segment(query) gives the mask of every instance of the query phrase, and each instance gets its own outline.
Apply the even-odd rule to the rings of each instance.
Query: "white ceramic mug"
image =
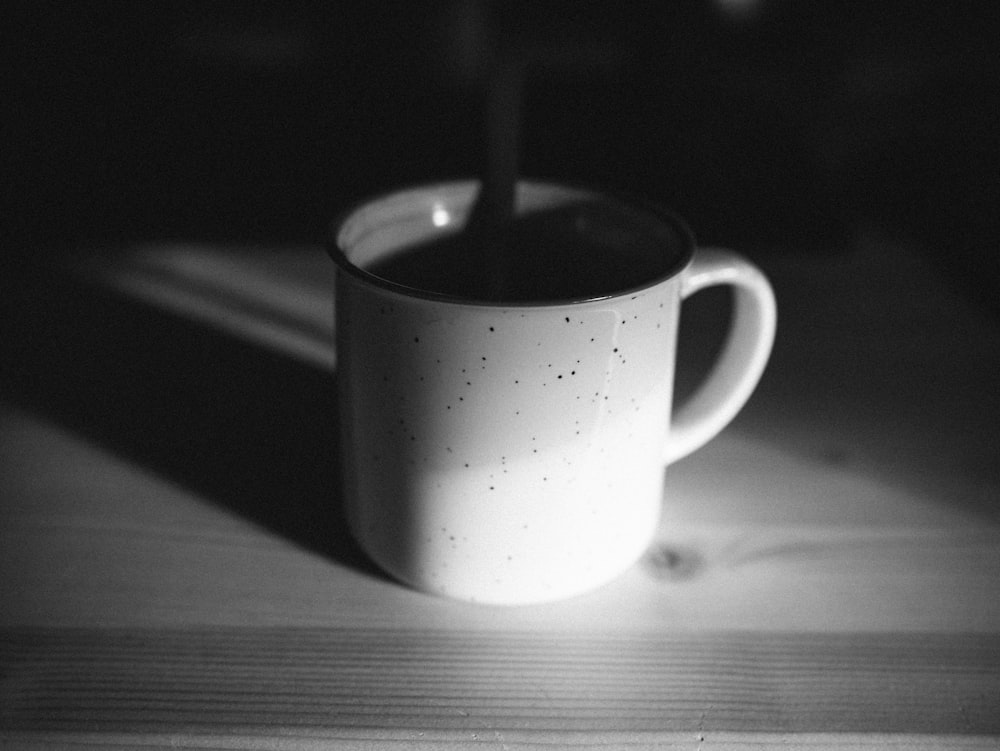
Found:
[[[753,391],[769,356],[776,326],[776,308],[770,285],[758,269],[732,251],[696,249],[686,225],[669,213],[588,190],[521,181],[516,200],[518,216],[556,209],[580,212],[572,226],[620,244],[639,243],[658,255],[657,273],[630,288],[579,298],[508,302],[417,289],[365,270],[391,253],[461,229],[478,192],[475,182],[458,182],[406,190],[363,204],[337,224],[330,252],[337,265],[336,320],[344,492],[349,528],[366,553],[389,574],[420,590],[469,601],[515,604],[554,600],[581,593],[612,580],[641,557],[656,530],[661,510],[664,466],[703,445],[730,421]],[[721,284],[735,287],[733,321],[724,349],[699,391],[670,418],[680,300],[706,287]]]

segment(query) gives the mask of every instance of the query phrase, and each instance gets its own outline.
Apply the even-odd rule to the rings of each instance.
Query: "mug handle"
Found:
[[[732,322],[720,355],[705,380],[688,400],[679,407],[672,421],[664,453],[664,462],[668,464],[686,456],[706,443],[723,429],[744,405],[759,381],[771,352],[775,334],[777,314],[775,298],[770,283],[760,270],[740,255],[728,250],[717,248],[699,248],[687,268],[682,272],[680,296],[682,300],[707,287],[718,285],[733,285],[735,293]]]

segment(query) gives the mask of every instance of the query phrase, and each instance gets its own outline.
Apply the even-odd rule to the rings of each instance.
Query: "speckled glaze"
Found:
[[[657,527],[662,499],[664,447],[668,446],[676,332],[685,274],[672,271],[646,286],[602,299],[528,304],[505,304],[442,298],[378,282],[351,268],[368,257],[438,230],[444,216],[459,223],[476,190],[472,183],[423,188],[366,205],[345,220],[338,235],[337,334],[345,493],[350,530],[371,558],[391,575],[421,590],[470,601],[511,604],[553,600],[580,593],[613,579],[641,556]],[[565,196],[568,189],[524,183],[519,197],[522,210]],[[671,250],[686,266],[690,248]],[[691,242],[681,230],[675,242]]]

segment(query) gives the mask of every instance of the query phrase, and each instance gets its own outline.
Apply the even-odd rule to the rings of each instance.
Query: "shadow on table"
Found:
[[[4,293],[0,338],[0,396],[44,416],[295,543],[369,575],[381,576],[348,535],[342,513],[337,465],[336,383],[334,374],[178,316],[68,278],[54,280],[30,273]]]

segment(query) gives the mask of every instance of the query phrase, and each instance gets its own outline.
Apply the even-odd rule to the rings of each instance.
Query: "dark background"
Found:
[[[490,5],[447,1],[407,3],[352,1],[296,4],[160,2],[20,3],[5,11],[5,47],[13,56],[4,111],[3,162],[7,259],[29,263],[53,249],[89,243],[174,238],[250,241],[320,241],[331,215],[360,198],[404,184],[478,173],[482,160],[482,72],[489,50],[526,49],[536,60],[528,77],[522,163],[525,174],[582,181],[636,193],[671,206],[687,217],[702,241],[732,243],[747,252],[839,252],[866,228],[914,243],[976,305],[995,314],[1000,283],[998,253],[1000,65],[996,12],[989,3],[823,3],[806,0],[773,0],[756,3],[507,2]]]

